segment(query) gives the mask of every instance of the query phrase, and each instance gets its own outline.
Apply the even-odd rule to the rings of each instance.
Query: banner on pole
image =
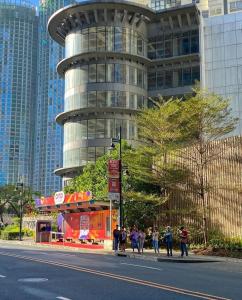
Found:
[[[119,178],[120,176],[120,160],[109,160],[108,165],[108,177],[113,178]]]

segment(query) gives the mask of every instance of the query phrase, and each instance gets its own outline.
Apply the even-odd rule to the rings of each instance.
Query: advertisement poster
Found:
[[[90,219],[89,215],[81,215],[80,218],[80,235],[79,239],[87,239],[89,234]]]

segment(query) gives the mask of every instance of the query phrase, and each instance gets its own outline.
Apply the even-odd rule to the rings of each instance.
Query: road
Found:
[[[180,264],[182,263],[155,262],[108,255],[77,253],[70,253],[52,250],[19,247],[15,249],[9,246],[0,246],[0,300],[7,300],[57,299],[66,300],[77,300],[81,299],[90,300],[137,300],[150,299],[155,300],[208,299],[212,300],[227,299],[242,299],[242,263],[228,262]]]

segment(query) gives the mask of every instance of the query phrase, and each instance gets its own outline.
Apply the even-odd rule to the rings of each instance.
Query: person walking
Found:
[[[140,230],[139,229],[138,242],[139,252],[142,253],[143,253],[144,244],[146,235],[144,231]]]
[[[131,246],[133,250],[134,253],[134,250],[136,247],[139,253],[138,242],[138,231],[136,227],[134,227],[131,232],[130,237],[131,242]]]
[[[155,227],[152,234],[152,240],[153,246],[155,253],[159,253],[159,234],[158,229],[159,228]]]
[[[127,235],[126,231],[124,227],[122,227],[119,237],[120,247],[122,252],[125,252],[126,246]]]
[[[180,243],[181,253],[181,257],[183,257],[185,253],[186,255],[187,257],[188,255],[188,251],[187,247],[188,239],[188,232],[183,225],[180,229]]]
[[[120,232],[119,227],[117,224],[116,227],[113,231],[114,247],[115,252],[117,252],[119,248],[119,240]]]
[[[173,236],[172,231],[170,226],[167,226],[164,236],[164,240],[166,245],[167,253],[167,257],[172,256],[173,240]]]

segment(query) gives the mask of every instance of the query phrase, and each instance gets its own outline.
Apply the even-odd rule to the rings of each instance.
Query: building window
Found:
[[[97,75],[96,77],[97,70],[97,66],[96,64],[92,64],[90,65],[89,66],[89,82],[91,83],[95,83],[97,80]]]
[[[106,78],[105,73],[105,64],[98,64],[97,67],[97,82],[105,82]]]

